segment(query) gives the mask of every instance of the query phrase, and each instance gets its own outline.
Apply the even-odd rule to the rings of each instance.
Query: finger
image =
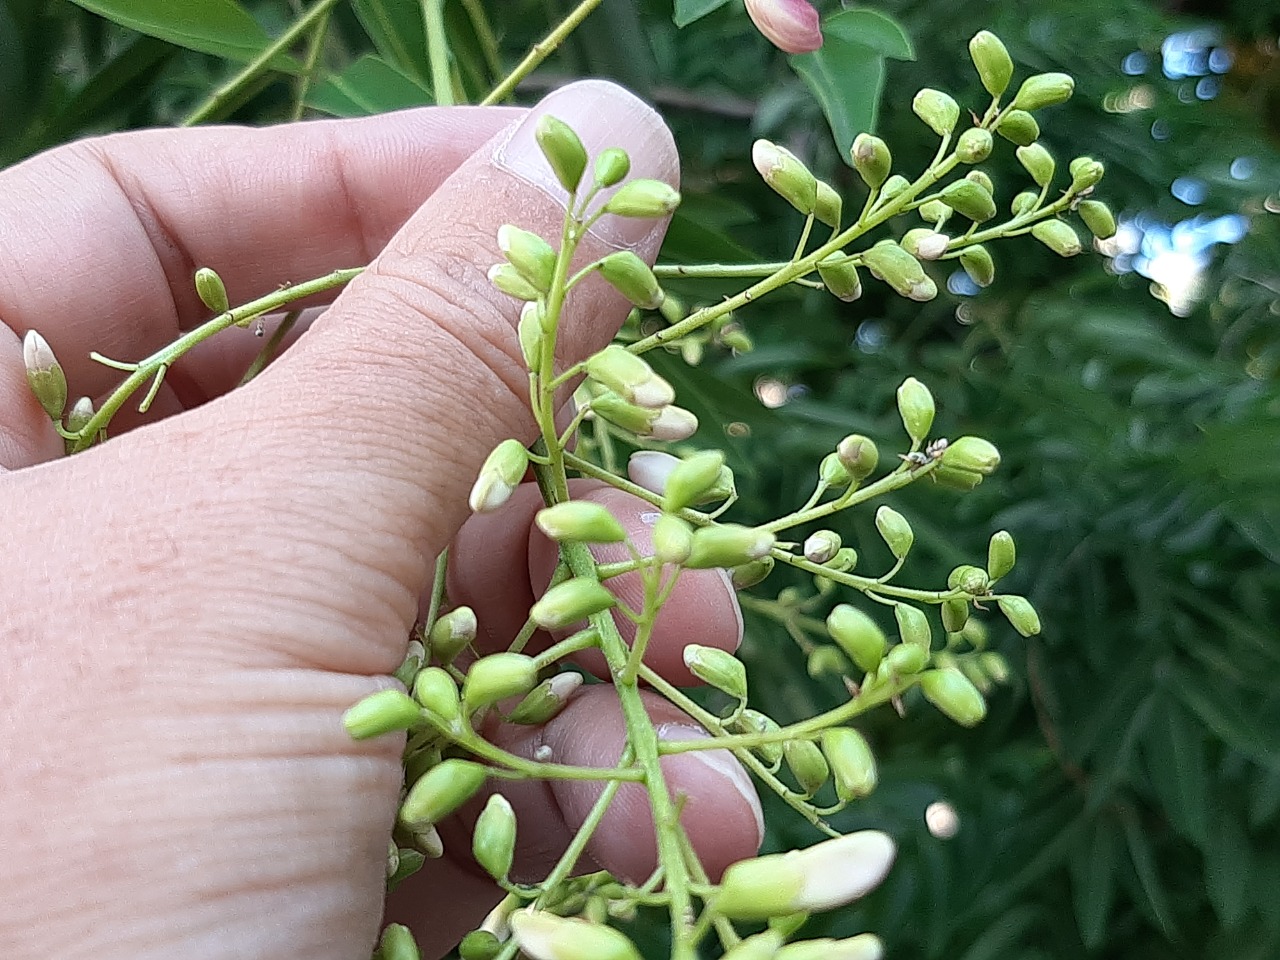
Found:
[[[760,802],[748,775],[728,751],[709,749],[664,758],[661,763],[670,795],[682,799],[680,823],[710,878],[716,881],[728,864],[755,854],[764,835]],[[446,949],[477,923],[502,895],[498,888],[475,878],[482,873],[470,860],[470,840],[474,819],[484,800],[471,804],[468,814],[442,825],[446,859],[431,862],[390,900],[389,915],[432,937],[432,947]],[[608,768],[617,764],[626,741],[625,726],[614,690],[602,685],[581,689],[558,716],[542,728],[501,727],[493,739],[508,750],[530,758],[550,754],[551,762]],[[601,791],[599,782],[563,781],[494,781],[490,783],[512,803],[517,815],[517,856],[513,879],[535,882],[550,870],[585,821]],[[587,846],[587,857],[578,869],[604,869],[632,883],[644,881],[658,864],[649,801],[642,784],[623,784]],[[643,703],[662,740],[697,740],[708,735],[702,728],[667,701],[646,692]]]
[[[544,502],[533,484],[521,488],[500,514],[472,516],[459,532],[450,556],[448,591],[451,602],[479,611],[477,647],[482,653],[506,649],[527,620],[529,607],[550,581],[558,561],[557,545],[538,530],[532,521]],[[721,569],[684,571],[656,619],[643,661],[678,686],[700,684],[683,663],[683,650],[689,643],[697,643],[732,651],[741,643],[743,623],[731,581]],[[604,504],[622,524],[637,549],[645,556],[652,553],[652,527],[658,512],[649,503],[596,481],[577,481],[570,486],[573,497]],[[610,590],[633,609],[642,609],[644,590],[640,573],[628,573],[607,580]],[[601,652],[592,650],[575,655],[575,661],[598,676],[608,676],[608,669]],[[627,560],[630,556],[623,544],[593,546],[592,553],[602,563]],[[613,617],[625,642],[632,644],[636,630],[634,622],[617,612]],[[551,640],[542,632],[531,641],[531,650],[543,649]],[[527,572],[519,569],[521,558],[527,556]]]

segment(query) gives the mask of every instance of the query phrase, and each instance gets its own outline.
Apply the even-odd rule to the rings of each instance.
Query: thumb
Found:
[[[528,380],[515,333],[520,304],[493,288],[485,274],[498,261],[497,228],[508,222],[552,239],[560,237],[567,198],[535,142],[534,128],[541,115],[553,114],[577,130],[590,154],[619,145],[631,154],[633,175],[678,183],[678,161],[672,138],[657,114],[629,93],[609,83],[589,80],[562,88],[476,154],[449,178],[297,344],[250,386],[149,432],[159,440],[166,426],[197,442],[180,468],[187,494],[166,496],[185,505],[183,522],[215,554],[236,543],[240,572],[229,571],[233,581],[268,574],[276,591],[286,569],[288,597],[333,612],[320,630],[306,630],[309,649],[299,649],[296,629],[281,639],[293,654],[333,669],[379,673],[395,666],[435,555],[448,543],[466,516],[466,494],[491,447],[507,436],[531,441],[536,430],[528,406]],[[595,276],[574,288],[561,321],[560,363],[567,365],[606,345],[630,309],[622,297]],[[581,246],[585,261],[622,246],[653,262],[666,223],[613,217],[601,219]]]

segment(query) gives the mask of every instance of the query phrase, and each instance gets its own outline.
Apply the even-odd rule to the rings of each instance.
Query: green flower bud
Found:
[[[593,178],[595,185],[601,188],[606,188],[614,186],[621,182],[629,174],[631,167],[630,157],[626,151],[620,148],[613,147],[605,149],[595,159]]]
[[[773,719],[758,711],[749,708],[741,711],[737,721],[730,725],[735,732],[746,734],[763,734],[777,732],[781,728]],[[783,755],[782,742],[774,741],[752,748],[766,764],[773,765],[781,762]]]
[[[501,881],[507,877],[513,862],[517,827],[515,813],[509,801],[502,794],[496,793],[491,795],[475,824],[473,831],[473,854],[475,861],[495,879]]]
[[[474,930],[465,935],[457,948],[461,960],[495,960],[501,952],[503,944],[493,933],[487,930]]]
[[[954,667],[928,671],[920,676],[919,685],[926,699],[940,711],[955,722],[966,727],[972,727],[982,720],[986,712],[986,704],[981,694],[970,680]]]
[[[851,570],[856,566],[858,557],[857,551],[850,547],[842,547],[830,561],[824,565],[829,569],[835,572],[847,572]]]
[[[1001,461],[1000,453],[994,445],[982,438],[966,436],[951,442],[943,453],[942,464],[952,468],[971,471],[986,476],[991,475],[998,467]]]
[[[1016,195],[1011,202],[1011,212],[1016,217],[1020,217],[1035,210],[1039,204],[1039,197],[1037,193],[1033,191],[1025,191]]]
[[[1074,91],[1074,79],[1069,75],[1062,73],[1047,73],[1030,76],[1023,82],[1014,99],[1013,106],[1017,109],[1032,111],[1060,104],[1069,100]]]
[[[745,701],[747,697],[747,681],[745,667],[736,657],[722,649],[695,644],[685,645],[683,653],[683,662],[693,675],[707,684],[741,701]]]
[[[30,389],[51,420],[58,421],[62,416],[67,401],[67,384],[64,371],[44,337],[34,330],[28,330],[23,339],[23,354],[26,376]]]
[[[832,228],[837,228],[840,224],[843,202],[841,196],[832,186],[824,181],[818,180],[817,185],[817,190],[814,214],[818,221]]]
[[[817,180],[804,163],[788,150],[767,140],[761,139],[754,143],[752,153],[753,164],[765,183],[802,214],[808,215],[814,213],[817,201]]]
[[[1056,164],[1052,156],[1044,146],[1038,143],[1034,143],[1028,146],[1020,147],[1015,151],[1018,160],[1038,186],[1045,187],[1052,181],[1056,168]]]
[[[641,436],[649,436],[653,434],[655,424],[663,411],[643,407],[627,402],[614,393],[606,392],[593,398],[590,403],[592,413],[624,429]]]
[[[962,630],[969,617],[969,604],[967,600],[960,598],[945,600],[941,606],[941,614],[944,628],[947,633],[957,633]]]
[[[384,929],[380,942],[378,953],[381,960],[420,960],[420,952],[411,931],[405,926],[400,924],[390,924]]]
[[[474,512],[481,513],[491,512],[504,504],[510,497],[523,478],[528,465],[528,453],[524,445],[515,439],[507,439],[498,444],[485,461],[470,492],[469,505]]]
[[[664,510],[670,513],[674,513],[696,503],[719,481],[725,465],[724,456],[720,451],[709,450],[697,453],[679,462],[668,475],[664,489]]]
[[[1013,62],[1005,46],[995,34],[984,30],[974,35],[969,44],[970,55],[984,88],[994,97],[999,97],[1007,89],[1013,73]]]
[[[533,688],[537,681],[537,663],[533,658],[520,653],[500,652],[480,658],[469,667],[462,688],[462,698],[465,711],[470,712],[482,709],[508,697],[523,696]]]
[[[899,644],[891,648],[886,656],[880,669],[880,674],[888,676],[907,676],[916,674],[926,666],[930,659],[930,651],[922,646],[911,644]]]
[[[860,275],[854,262],[847,259],[847,255],[842,251],[836,251],[826,257],[817,264],[817,270],[822,281],[828,290],[839,299],[845,302],[853,302],[862,295],[862,285]]]
[[[784,743],[784,756],[788,766],[805,796],[812,796],[824,785],[829,775],[829,766],[820,748],[810,740],[793,740]]]
[[[452,676],[445,670],[439,667],[429,667],[420,671],[415,679],[413,689],[413,699],[423,707],[446,724],[450,725],[460,717],[460,699],[457,685]]]
[[[1038,222],[1032,228],[1031,232],[1034,237],[1054,252],[1063,257],[1069,257],[1077,255],[1082,251],[1082,245],[1076,232],[1070,225],[1063,221],[1053,219]]]
[[[994,194],[994,183],[990,176],[984,171],[979,169],[975,169],[967,172],[964,179],[971,181],[977,184],[989,194]]]
[[[984,569],[971,565],[961,565],[953,569],[948,577],[948,588],[954,590],[958,589],[972,596],[983,596],[990,592],[990,577]]]
[[[962,163],[971,164],[979,163],[987,159],[991,155],[993,148],[993,139],[991,133],[986,129],[975,127],[967,130],[958,139],[956,147],[956,154]]]
[[[784,934],[773,929],[745,938],[730,948],[722,955],[721,960],[774,960],[777,952],[784,942]]]
[[[659,409],[670,404],[674,398],[674,391],[668,382],[656,374],[644,359],[616,343],[595,354],[588,359],[585,366],[588,375],[615,393],[626,402],[649,409]]]
[[[820,463],[819,472],[820,479],[827,487],[838,488],[847,486],[853,482],[853,478],[839,457],[838,453],[834,452],[824,457]]]
[[[495,288],[519,300],[530,302],[538,300],[541,295],[541,291],[531,283],[510,263],[501,263],[491,266],[487,273],[487,278]]]
[[[997,602],[1002,612],[1018,632],[1024,637],[1030,637],[1041,633],[1041,623],[1037,613],[1032,605],[1026,598],[1021,596],[1012,595],[1000,598]]]
[[[580,500],[572,500],[542,509],[535,515],[535,523],[541,531],[553,540],[592,543],[617,543],[625,541],[627,534],[621,524],[607,508],[595,502]]]
[[[932,639],[931,627],[927,616],[924,611],[916,607],[901,602],[894,605],[894,611],[899,630],[900,637],[903,643],[919,645],[926,649],[930,647]]]
[[[754,350],[754,342],[750,335],[738,324],[734,323],[725,326],[715,336],[721,344],[736,353],[748,353]]]
[[[582,685],[582,676],[574,672],[565,672],[554,676],[542,682],[529,693],[512,712],[507,720],[512,723],[523,725],[539,725],[548,721],[558,714],[570,697]]]
[[[879,455],[877,446],[870,438],[857,434],[847,436],[841,440],[837,447],[836,456],[854,481],[860,482],[872,473],[878,464]]]
[[[910,182],[904,176],[900,175],[894,174],[885,181],[881,188],[880,195],[882,203],[890,201],[899,195],[910,186]]]
[[[861,610],[847,604],[840,604],[831,611],[826,620],[826,627],[832,639],[863,672],[870,673],[876,669],[884,655],[887,643],[884,633],[871,617]]]
[[[693,532],[690,525],[678,517],[667,514],[661,514],[655,524],[653,530],[654,555],[661,563],[672,564],[683,564],[688,558],[692,550]]]
[[[1012,536],[1006,531],[1001,530],[993,534],[989,541],[987,567],[987,572],[992,582],[1006,576],[1013,568],[1016,560],[1016,548]]]
[[[851,151],[853,165],[867,186],[873,190],[884,185],[889,176],[892,164],[891,152],[883,139],[868,133],[860,133],[854,140]]]
[[[509,262],[531,286],[544,293],[549,287],[555,271],[557,253],[546,240],[536,234],[509,224],[505,224],[498,229],[497,240],[499,249]]]
[[[759,584],[768,577],[775,567],[775,562],[773,556],[767,556],[751,562],[733,567],[730,571],[731,582],[735,590],[744,590]]]
[[[970,220],[979,223],[990,219],[996,215],[996,205],[990,193],[971,180],[963,179],[954,182],[945,187],[940,196],[942,202]]]
[[[803,553],[806,559],[813,563],[824,564],[831,560],[841,548],[842,542],[840,535],[832,530],[819,530],[805,539],[803,546]]]
[[[203,304],[215,314],[224,314],[230,309],[230,305],[225,285],[219,274],[209,267],[202,267],[196,270],[194,277],[194,284],[198,295]]]
[[[1024,110],[1011,110],[998,123],[996,129],[1001,136],[1019,146],[1028,146],[1034,143],[1040,136],[1040,127],[1032,114]]]
[[[400,810],[400,821],[411,830],[424,831],[458,809],[478,791],[487,777],[487,768],[480,764],[462,759],[446,759],[423,775],[409,790]]]
[[[961,492],[967,492],[971,491],[981,484],[983,479],[982,475],[971,471],[958,469],[941,464],[930,473],[930,479],[936,482],[943,487]]]
[[[903,515],[887,505],[883,505],[877,509],[875,521],[878,530],[895,558],[900,560],[908,554],[914,541],[914,533],[909,523]]]
[[[1007,662],[1003,656],[996,652],[985,652],[979,655],[979,661],[985,673],[997,684],[1005,684],[1009,679],[1009,670]]]
[[[539,303],[535,301],[526,303],[521,311],[517,329],[522,357],[527,368],[531,370],[537,369],[541,360],[541,353],[544,335],[542,328],[545,311]]]
[[[598,263],[597,268],[606,281],[634,305],[642,309],[657,310],[665,299],[665,294],[651,268],[632,251],[619,251],[602,258]]]
[[[914,228],[905,234],[901,242],[902,247],[918,259],[926,261],[935,261],[946,252],[951,239],[946,235],[927,228]]]
[[[588,158],[585,148],[577,135],[567,124],[551,115],[543,115],[537,122],[535,129],[535,139],[561,185],[571,194],[576,192],[586,168]]]
[[[985,696],[990,693],[993,687],[991,680],[976,660],[970,657],[960,659],[952,658],[953,662],[945,665],[959,669],[970,682]],[[944,663],[941,655],[935,661],[935,665],[942,667]]]
[[[922,220],[933,225],[935,229],[939,229],[951,216],[954,210],[940,200],[935,199],[926,202],[917,209]]]
[[[421,709],[415,701],[400,690],[390,689],[377,692],[363,698],[343,714],[342,723],[353,739],[364,740],[390,732],[406,730],[422,722]]]
[[[828,762],[838,797],[845,803],[871,795],[878,782],[877,766],[868,742],[860,732],[850,727],[834,727],[824,731],[822,735],[822,749]]]
[[[938,136],[946,136],[954,130],[960,115],[960,108],[954,99],[941,91],[926,88],[919,91],[913,100],[912,109]]]
[[[429,636],[431,652],[441,663],[450,663],[458,654],[475,640],[478,625],[474,610],[467,606],[461,606],[439,617],[432,626]]]
[[[1087,200],[1080,203],[1078,209],[1079,215],[1086,226],[1095,237],[1100,240],[1110,239],[1116,232],[1116,221],[1109,207],[1101,201]]]
[[[966,624],[960,636],[975,649],[983,649],[986,645],[990,634],[984,622],[972,617]]]
[[[564,628],[615,606],[616,597],[596,580],[583,577],[574,577],[550,588],[530,609],[530,617],[541,627],[548,629]]]
[[[1105,169],[1101,163],[1089,157],[1076,157],[1069,165],[1069,171],[1072,177],[1071,193],[1080,193],[1096,185],[1104,177]]]
[[[65,418],[64,428],[71,433],[80,433],[91,421],[95,413],[93,402],[89,397],[82,397],[72,405]]]
[[[988,250],[982,244],[976,244],[962,249],[959,257],[959,261],[966,274],[977,286],[985,288],[993,282],[995,275],[995,267],[993,259]]]
[[[935,416],[935,404],[932,394],[926,386],[914,377],[908,377],[897,389],[897,403],[901,419],[908,434],[914,441],[922,441],[927,437]]]
[[[839,940],[828,938],[793,942],[782,947],[774,956],[774,960],[881,960],[884,954],[883,945],[879,938],[869,933]]]
[[[647,179],[637,179],[624,184],[607,202],[603,208],[606,213],[629,218],[656,218],[668,216],[677,208],[681,200],[681,194],[663,181]]]
[[[767,556],[776,541],[775,535],[768,531],[736,524],[725,523],[699,528],[694,532],[692,549],[685,566],[691,569],[703,569],[715,567],[733,568]]]
[[[882,881],[893,861],[896,851],[893,841],[880,831],[862,831],[816,844],[806,849],[748,859],[730,865],[724,873],[713,908],[717,913],[734,920],[763,920],[799,912],[821,912],[845,905],[865,895]]]
[[[899,245],[891,240],[883,240],[862,253],[864,263],[875,277],[888,283],[899,295],[918,302],[930,301],[937,293],[936,285],[925,273],[919,261]]]
[[[806,661],[806,669],[810,677],[816,678],[823,676],[844,676],[850,674],[850,663],[838,647],[822,645],[814,648],[808,655]]]
[[[514,912],[509,920],[513,937],[523,953],[533,960],[643,960],[642,956],[631,941],[618,930],[582,919],[562,917],[547,912],[525,909]]]

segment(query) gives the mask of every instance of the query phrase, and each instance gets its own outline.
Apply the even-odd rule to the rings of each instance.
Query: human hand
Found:
[[[563,213],[524,111],[462,108],[275,128],[148,132],[88,141],[45,154],[0,175],[0,453],[4,551],[0,559],[0,736],[7,748],[0,770],[0,939],[5,957],[298,957],[365,960],[380,924],[386,847],[400,788],[399,737],[354,743],[339,723],[343,709],[380,686],[400,660],[437,552],[455,541],[450,598],[475,607],[492,648],[507,641],[550,572],[550,555],[528,529],[538,498],[526,490],[496,515],[466,519],[466,493],[485,454],[505,436],[533,437],[514,326],[517,305],[485,281],[502,222],[554,235]],[[218,268],[235,300],[373,258],[373,264],[262,377],[226,396],[262,342],[230,332],[203,345],[175,366],[148,416],[116,419],[115,428],[142,426],[72,459],[25,386],[20,336],[35,327],[53,344],[75,392],[105,394],[114,377],[87,353],[141,358],[205,316],[190,281],[198,265]],[[727,753],[708,750],[665,760],[673,789],[685,794],[684,825],[711,873],[757,849],[760,811],[749,781]],[[555,93],[540,107],[572,123],[591,150],[625,145],[638,175],[676,181],[676,151],[658,116],[614,86],[588,82]],[[446,855],[405,885],[394,913],[412,925],[428,955],[443,952],[500,897],[470,861],[463,834],[445,831]],[[742,629],[731,590],[721,573],[689,571],[664,613],[646,660],[675,680],[687,681],[679,653],[688,641],[733,648]],[[497,729],[496,740],[527,756],[543,744],[567,764],[613,765],[624,735],[610,687],[585,688],[544,729]],[[593,784],[518,784],[505,790],[520,815],[523,869],[534,870],[562,849],[598,790]],[[639,792],[618,798],[589,852],[598,865],[638,880],[655,864],[646,804]],[[626,313],[626,304],[602,282],[585,283],[565,317],[566,364],[604,346]],[[665,224],[606,219],[584,253],[625,245],[653,262]],[[598,492],[643,542],[642,505]],[[664,701],[648,699],[656,725],[693,723]]]

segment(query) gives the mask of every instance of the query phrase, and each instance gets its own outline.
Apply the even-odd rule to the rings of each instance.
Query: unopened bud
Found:
[[[960,598],[945,600],[941,606],[941,615],[944,628],[947,633],[957,633],[963,629],[969,617],[969,604],[967,600]]]
[[[806,0],[746,0],[746,9],[752,21],[763,36],[780,49],[789,54],[801,54],[815,51],[822,46],[823,40],[817,10]]]
[[[894,611],[899,630],[900,637],[903,643],[918,645],[928,650],[931,644],[932,633],[928,618],[924,611],[914,606],[900,602],[894,605]]]
[[[646,360],[619,345],[614,344],[588,358],[585,367],[588,375],[614,392],[626,402],[650,409],[659,409],[671,403],[674,398],[674,391],[668,382],[656,374]]]
[[[868,133],[860,133],[853,142],[851,156],[853,165],[865,183],[873,190],[884,185],[889,176],[892,164],[892,155],[885,141],[879,137]]]
[[[983,475],[971,471],[957,469],[940,463],[930,475],[930,479],[934,481],[940,486],[961,492],[970,492],[983,482]]]
[[[909,523],[903,515],[887,505],[883,505],[877,509],[875,520],[876,527],[895,558],[900,560],[908,554],[914,541],[914,533]]]
[[[933,225],[935,229],[939,229],[952,216],[953,209],[940,200],[934,199],[926,202],[919,207],[917,211],[922,220]]]
[[[985,652],[979,655],[979,662],[987,675],[994,683],[1002,684],[1007,682],[1010,674],[1007,662],[1003,656],[996,652]]]
[[[798,941],[785,945],[774,956],[773,960],[882,960],[884,954],[883,945],[879,938],[872,934],[864,933],[854,937],[842,939],[822,938],[812,940]]]
[[[747,697],[747,681],[745,667],[740,660],[722,649],[696,644],[685,645],[683,653],[683,662],[693,675],[707,684],[741,701],[745,701]]]
[[[747,937],[728,949],[722,956],[720,960],[774,960],[778,950],[784,942],[784,935],[778,931],[772,929]]]
[[[610,609],[616,605],[616,597],[597,581],[589,578],[574,577],[550,588],[530,609],[530,618],[544,629],[557,629],[569,626],[597,613]]]
[[[28,385],[50,419],[56,421],[62,418],[67,399],[67,384],[64,371],[44,337],[34,330],[28,330],[23,339],[23,358]]]
[[[914,228],[906,233],[903,237],[901,243],[904,249],[921,260],[928,261],[934,261],[941,257],[947,250],[951,238],[946,235],[927,228]]]
[[[1018,109],[1032,111],[1060,104],[1069,100],[1074,91],[1074,80],[1070,75],[1062,73],[1047,73],[1030,76],[1024,81],[1014,99],[1013,106]]]
[[[885,181],[880,192],[881,202],[887,202],[893,199],[899,195],[910,186],[910,182],[902,175],[894,174]]]
[[[215,314],[223,314],[231,308],[224,282],[218,273],[209,267],[202,267],[196,270],[194,277],[194,284],[198,295],[203,304]]]
[[[731,583],[735,590],[744,590],[757,585],[765,580],[774,569],[775,563],[773,556],[768,556],[731,568],[730,573]]]
[[[847,436],[841,440],[837,447],[836,453],[839,460],[853,479],[859,482],[872,473],[878,464],[879,455],[877,446],[870,438],[857,434]]]
[[[1056,167],[1055,160],[1046,148],[1037,142],[1027,146],[1018,148],[1015,152],[1018,160],[1038,186],[1045,187],[1052,181]]]
[[[747,734],[768,734],[780,730],[780,726],[773,719],[762,713],[750,708],[741,711],[736,721],[731,721],[728,726],[736,732]],[[767,764],[773,765],[781,762],[783,755],[782,741],[771,741],[752,748]]]
[[[1001,530],[993,534],[989,541],[987,567],[987,573],[992,581],[998,580],[1008,574],[1014,567],[1016,559],[1016,548],[1012,536],[1006,531]]]
[[[498,229],[497,240],[499,249],[509,262],[532,287],[542,292],[548,289],[554,274],[557,256],[555,251],[547,241],[536,234],[509,224],[505,224]]]
[[[473,930],[463,937],[457,948],[460,960],[496,960],[503,948],[503,942],[489,930]]]
[[[815,211],[817,200],[817,180],[804,163],[787,149],[762,138],[754,143],[752,154],[753,164],[764,181],[790,204],[801,213],[807,215]]]
[[[606,392],[591,399],[591,409],[594,414],[624,429],[641,436],[654,436],[655,426],[666,411],[680,409],[670,406],[657,410],[636,405],[625,400],[614,393]],[[662,429],[670,427],[674,421],[669,414],[662,424]],[[692,427],[696,430],[696,417]]]
[[[533,658],[519,653],[501,652],[488,655],[477,660],[468,668],[462,687],[462,699],[466,712],[480,710],[508,697],[523,696],[531,690],[537,681],[537,663]]]
[[[697,453],[677,463],[667,477],[664,489],[664,510],[674,513],[698,502],[719,480],[724,466],[724,455],[719,451],[710,450]]]
[[[678,517],[668,514],[662,514],[655,523],[652,536],[655,557],[663,564],[683,564],[688,558],[692,549],[693,531],[689,524]]]
[[[968,164],[980,163],[989,157],[993,149],[993,139],[991,133],[987,130],[976,126],[965,131],[958,140],[955,150],[957,156],[961,162]]]
[[[964,179],[953,182],[943,189],[940,198],[945,204],[967,218],[977,223],[983,222],[995,216],[996,208],[994,200],[990,193],[974,181]]]
[[[831,560],[841,548],[842,542],[839,534],[830,530],[819,530],[805,539],[803,546],[803,554],[808,561],[818,564],[824,564]]]
[[[577,135],[566,123],[551,115],[545,114],[538,119],[535,129],[535,138],[561,186],[570,193],[576,192],[586,167],[588,158],[585,148]]]
[[[685,566],[691,569],[702,569],[715,567],[732,568],[760,559],[769,554],[776,540],[774,533],[765,530],[734,524],[718,524],[697,529],[694,533],[692,549]]]
[[[606,188],[614,186],[621,182],[630,173],[631,163],[628,153],[620,148],[612,147],[604,150],[596,157],[593,174],[594,183],[599,187]]]
[[[571,500],[540,510],[535,517],[535,523],[541,531],[553,540],[592,543],[616,543],[624,541],[628,535],[621,524],[607,508],[595,502],[580,500]]]
[[[399,924],[390,924],[384,929],[377,953],[381,960],[420,960],[420,952],[412,933],[406,926]]]
[[[491,795],[473,827],[473,856],[477,863],[498,881],[504,880],[509,872],[514,858],[517,825],[514,811],[509,801],[502,794],[496,793]]]
[[[365,697],[343,713],[342,723],[353,739],[364,740],[394,731],[402,731],[422,722],[421,709],[415,701],[402,691],[391,689],[380,691]]]
[[[995,277],[995,267],[993,259],[989,251],[982,244],[976,244],[965,248],[961,252],[959,258],[960,263],[966,274],[977,286],[985,288],[991,284]]]
[[[520,313],[517,330],[523,360],[528,370],[537,370],[540,364],[543,339],[543,328],[544,308],[537,302],[526,302]]]
[[[1020,217],[1033,211],[1039,206],[1039,195],[1033,191],[1025,191],[1016,195],[1011,202],[1011,212],[1016,217]]]
[[[64,425],[66,430],[71,433],[80,433],[90,423],[95,414],[93,403],[89,397],[82,397],[75,402],[67,413]]]
[[[998,604],[1002,612],[1018,632],[1024,637],[1030,637],[1041,633],[1041,622],[1033,606],[1025,597],[1014,595],[999,598]]]
[[[887,643],[884,633],[871,617],[861,610],[848,604],[840,604],[831,611],[826,620],[827,631],[833,640],[863,672],[870,673],[876,669],[884,655]]]
[[[927,438],[935,417],[935,404],[933,396],[927,387],[914,377],[908,377],[897,389],[897,403],[901,419],[908,434],[913,441],[920,442]]]
[[[919,685],[926,699],[953,721],[963,726],[972,727],[982,720],[986,713],[986,704],[981,694],[970,680],[954,667],[928,671],[920,676]]]
[[[949,589],[958,589],[972,596],[979,596],[986,595],[990,588],[990,577],[984,569],[971,565],[962,565],[953,569],[949,575],[947,581]]]
[[[673,455],[660,451],[651,451],[643,450],[633,453],[629,459],[627,468],[629,480],[647,490],[660,495],[664,494],[669,476],[676,466],[682,461]]]
[[[857,551],[850,547],[842,547],[830,561],[824,565],[829,569],[835,572],[847,572],[851,570],[856,566],[858,557]]]
[[[679,192],[663,181],[647,179],[631,180],[619,188],[617,192],[608,200],[603,209],[606,213],[629,218],[656,218],[668,216],[677,208],[681,200]]]
[[[692,436],[698,429],[698,421],[695,415],[686,409],[671,404],[660,409],[649,426],[648,435],[658,440],[673,442],[685,440]]]
[[[468,606],[460,606],[439,617],[432,626],[429,636],[431,654],[442,663],[450,663],[458,654],[475,640],[478,626],[475,612]]]
[[[810,797],[823,786],[829,775],[829,766],[820,748],[810,740],[792,740],[784,744],[784,756],[787,764],[804,794]]]
[[[487,771],[483,765],[470,761],[458,759],[446,759],[419,778],[409,790],[400,810],[400,821],[413,831],[423,831],[455,811],[478,791],[486,779]]]
[[[843,302],[853,302],[862,295],[862,285],[860,275],[854,262],[848,259],[844,251],[836,251],[826,257],[817,264],[818,273],[827,290]]]
[[[556,716],[573,694],[582,685],[582,676],[575,672],[570,671],[555,675],[539,684],[522,700],[507,718],[509,722],[524,725],[538,725],[546,722]]]
[[[485,461],[470,494],[469,503],[472,511],[479,513],[491,512],[506,503],[523,478],[528,465],[528,453],[524,445],[515,439],[507,439],[498,444]]]
[[[847,676],[850,672],[850,662],[843,652],[835,646],[821,645],[814,648],[808,655],[806,659],[806,670],[810,677],[816,678],[824,676]]]
[[[1093,187],[1103,178],[1105,171],[1104,165],[1090,157],[1076,157],[1069,165],[1069,171],[1072,177],[1071,193],[1079,193]]]
[[[832,186],[824,181],[818,180],[817,185],[817,190],[814,214],[818,221],[832,228],[836,228],[840,225],[843,203],[841,196]]]
[[[450,725],[460,717],[460,698],[457,685],[452,676],[442,668],[433,666],[421,670],[415,679],[412,691],[414,700],[445,724]]]
[[[862,254],[864,263],[876,278],[884,280],[900,295],[910,299],[923,302],[933,298],[937,292],[936,285],[925,273],[919,261],[899,245],[891,240],[882,240]]]
[[[1000,466],[1001,456],[998,449],[988,441],[979,437],[965,436],[949,443],[942,457],[942,465],[952,468],[971,471],[986,476],[990,475]]]
[[[1116,232],[1116,221],[1109,207],[1101,201],[1088,200],[1080,203],[1078,210],[1079,215],[1086,226],[1095,237],[1100,240],[1105,240],[1114,236]]]
[[[631,251],[618,251],[600,259],[597,268],[606,281],[634,305],[642,309],[657,310],[665,299],[665,294],[652,270],[641,258]]]
[[[967,172],[964,179],[971,181],[977,184],[990,194],[994,194],[995,189],[993,179],[984,171],[979,169],[975,169]]]
[[[930,657],[930,651],[922,646],[911,644],[899,644],[891,648],[885,658],[880,669],[880,674],[891,676],[906,676],[916,674],[928,664]]]
[[[848,727],[834,727],[822,733],[822,748],[828,762],[838,797],[845,802],[865,797],[874,791],[878,781],[877,767],[868,742],[859,731]]]
[[[1040,127],[1032,114],[1024,110],[1013,110],[1004,115],[997,125],[996,130],[1002,137],[1019,146],[1028,146],[1035,142],[1040,136]]]
[[[500,263],[492,265],[487,273],[487,278],[495,288],[519,300],[530,302],[537,301],[542,294],[540,290],[532,284],[511,263]]]
[[[969,52],[984,88],[994,97],[999,97],[1007,89],[1013,73],[1013,62],[1004,44],[995,34],[984,30],[974,35],[969,44]]]
[[[854,481],[852,476],[836,452],[832,452],[823,458],[819,467],[819,476],[822,483],[831,488],[839,488],[847,486]]]
[[[953,131],[959,119],[960,113],[959,106],[953,98],[942,92],[928,87],[919,91],[913,100],[912,109],[938,136],[946,136]]]
[[[1082,245],[1076,231],[1069,224],[1060,220],[1052,219],[1036,223],[1031,230],[1032,235],[1051,250],[1062,257],[1069,257],[1077,255],[1082,251]]]

